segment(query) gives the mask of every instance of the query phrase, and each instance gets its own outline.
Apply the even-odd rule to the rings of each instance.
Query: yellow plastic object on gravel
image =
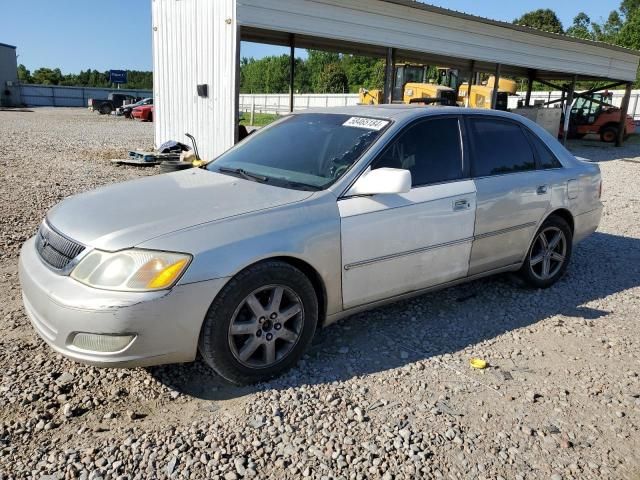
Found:
[[[469,362],[471,367],[475,369],[483,369],[487,368],[488,364],[486,361],[478,358],[471,358]]]

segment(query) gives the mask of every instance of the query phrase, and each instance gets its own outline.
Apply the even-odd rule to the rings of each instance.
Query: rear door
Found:
[[[467,120],[472,158],[472,172],[477,192],[477,204],[474,239],[469,268],[469,275],[480,273],[516,264],[522,261],[539,223],[549,208],[551,195],[551,188],[546,171],[536,170],[536,157],[526,129],[517,122],[508,119],[486,116],[469,116]]]
[[[343,271],[343,305],[347,308],[369,303],[464,277],[467,273],[475,220],[475,186],[468,173],[468,166],[461,142],[461,127],[457,116],[421,120],[401,132],[372,164],[372,169],[386,167],[409,169],[412,174],[412,189],[409,193],[351,197],[341,198],[338,203],[341,217]]]

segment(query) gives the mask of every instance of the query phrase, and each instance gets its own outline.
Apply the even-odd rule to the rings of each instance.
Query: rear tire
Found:
[[[111,110],[111,106],[107,105],[102,105],[99,110],[100,114],[104,115],[108,115],[111,114],[112,108]]]
[[[283,373],[297,363],[313,338],[318,320],[318,300],[313,286],[304,273],[287,263],[279,261],[268,261],[250,267],[239,273],[225,286],[212,303],[203,324],[199,340],[199,350],[204,360],[212,369],[229,382],[244,385],[268,380]]]
[[[564,219],[558,216],[551,215],[542,225],[536,234],[527,254],[526,258],[519,272],[520,277],[524,280],[527,285],[533,288],[548,288],[557,282],[564,274],[570,261],[572,252],[572,233],[570,227]]]
[[[616,141],[618,134],[618,127],[608,126],[601,129],[600,134],[601,141],[608,143],[611,143]]]

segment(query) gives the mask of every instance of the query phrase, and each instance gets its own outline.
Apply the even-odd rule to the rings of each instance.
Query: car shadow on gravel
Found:
[[[611,144],[602,142],[597,135],[591,135],[579,140],[569,140],[566,147],[576,156],[585,158],[594,162],[605,162],[617,160],[630,161],[635,161],[630,159],[640,156],[640,134],[634,134],[625,142],[622,147],[616,147]]]
[[[284,389],[306,384],[324,384],[403,367],[408,364],[470,348],[508,332],[529,326],[554,315],[584,319],[588,321],[605,321],[609,311],[597,308],[598,300],[640,285],[640,269],[630,267],[640,265],[640,239],[597,232],[575,248],[570,268],[562,280],[548,290],[533,290],[524,288],[507,275],[484,279],[439,291],[352,316],[318,332],[308,353],[297,367],[282,377],[269,382],[247,387],[231,386],[214,374],[200,359],[190,364],[162,366],[148,369],[151,375],[166,386],[183,394],[206,400],[222,400],[239,397],[261,390]],[[575,328],[590,328],[586,324]],[[595,301],[596,305],[584,305]]]

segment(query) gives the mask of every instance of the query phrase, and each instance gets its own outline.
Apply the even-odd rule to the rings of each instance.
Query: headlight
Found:
[[[414,94],[413,89],[407,89],[406,91],[406,95],[410,97],[412,97]]]
[[[129,250],[117,252],[107,252],[95,250],[84,257],[71,273],[71,277],[82,283],[95,288],[124,291],[149,291],[166,289],[172,287],[177,281],[190,263],[192,257],[186,254],[144,250]]]

